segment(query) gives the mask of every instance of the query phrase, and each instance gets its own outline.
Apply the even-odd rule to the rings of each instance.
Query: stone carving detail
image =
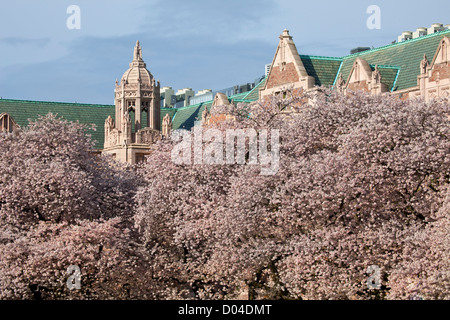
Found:
[[[108,116],[108,117],[105,122],[105,129],[109,130],[107,131],[110,132],[114,127],[114,121],[111,116]]]
[[[142,52],[139,41],[137,41],[136,44],[134,52],[134,60],[142,60]]]
[[[122,127],[123,138],[130,142],[131,138],[131,119],[129,114],[126,110],[123,116],[123,129]]]
[[[171,135],[172,127],[172,122],[171,118],[168,113],[164,116],[162,123],[162,134],[164,137],[168,137]]]
[[[118,144],[119,143],[118,138],[119,140],[119,131],[117,129],[113,129],[110,133],[108,137],[104,140],[107,142],[107,146],[114,146]]]
[[[376,65],[375,69],[372,73],[372,83],[373,85],[377,85],[381,83],[381,76],[380,72],[378,68],[378,65]]]
[[[342,91],[343,90],[345,85],[345,81],[341,72],[337,80],[336,86],[338,90],[338,91]]]
[[[160,137],[160,131],[149,128],[145,129],[139,130],[136,134],[136,143],[145,144],[152,144],[156,142]]]
[[[426,55],[425,53],[424,56],[421,62],[421,73],[422,75],[426,74],[430,66],[430,64]]]
[[[105,127],[104,125],[105,131],[105,147],[107,146],[111,146],[112,144],[111,138],[112,136],[112,132],[114,129],[114,121],[111,116],[107,116],[109,117],[105,120]]]
[[[205,105],[205,108],[203,112],[202,113],[202,122],[205,124],[207,124],[208,120],[209,120],[210,112],[209,112],[207,107]]]

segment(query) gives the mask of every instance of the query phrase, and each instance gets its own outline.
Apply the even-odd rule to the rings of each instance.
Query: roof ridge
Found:
[[[401,70],[401,69],[400,67],[397,71],[397,72],[396,76],[392,85],[391,92],[393,92],[396,87],[397,81],[399,77]]]
[[[381,47],[375,48],[368,50],[351,54],[341,57],[341,59],[345,59],[354,56],[358,56],[363,55],[368,53],[372,53],[388,47],[394,47],[407,44],[416,42],[422,40],[441,35],[448,33],[450,33],[450,29],[446,30],[445,30],[428,35],[423,36],[408,40],[400,42],[392,43]]]
[[[320,60],[330,60],[341,61],[344,59],[339,57],[320,56],[313,55],[309,55],[299,54],[300,58],[304,57],[305,58],[312,58]]]

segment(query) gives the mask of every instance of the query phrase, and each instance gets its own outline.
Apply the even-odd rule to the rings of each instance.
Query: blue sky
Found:
[[[336,1],[252,0],[149,0],[22,0],[14,1],[0,0],[0,96],[4,98],[54,101],[113,104],[114,80],[121,77],[131,61],[136,40],[140,40],[147,67],[156,79],[160,79],[162,86],[171,86],[175,89],[189,87],[195,90],[208,89],[216,90],[248,82],[264,74],[264,65],[271,62],[282,30],[287,28],[293,37],[300,54],[331,56],[343,56],[356,46],[378,47],[392,43],[402,31],[415,29],[422,26],[428,27],[435,22],[450,24],[450,0],[433,0],[433,9],[422,1],[346,0]],[[81,10],[81,30],[69,30],[66,26],[66,21],[69,16],[66,11],[69,5],[78,5]],[[381,10],[381,30],[369,30],[365,24],[370,15],[366,13],[368,5],[378,5]]]

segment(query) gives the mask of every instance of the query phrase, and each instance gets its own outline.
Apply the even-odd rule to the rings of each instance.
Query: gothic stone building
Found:
[[[341,58],[303,55],[299,54],[292,37],[286,29],[280,36],[280,40],[272,63],[271,70],[260,90],[260,98],[269,95],[279,93],[292,85],[294,89],[313,90],[319,86],[333,87],[344,92],[351,90],[362,90],[375,94],[394,94],[402,98],[417,97],[423,97],[426,101],[450,92],[450,29],[445,31],[382,47],[353,54]]]
[[[119,160],[133,164],[143,160],[144,156],[150,152],[154,141],[170,134],[171,130],[192,128],[196,120],[207,119],[211,108],[216,104],[236,103],[240,102],[249,103],[273,94],[278,94],[291,87],[297,90],[315,91],[319,86],[331,87],[344,92],[351,90],[362,90],[376,94],[391,94],[402,98],[423,97],[426,101],[450,92],[450,29],[410,40],[341,57],[326,57],[300,54],[289,32],[285,29],[280,36],[280,40],[268,75],[251,91],[228,97],[219,94],[213,100],[181,108],[160,108],[160,84],[147,69],[139,42],[134,49],[133,59],[120,81],[116,81],[114,105],[83,104],[0,99],[0,131],[14,131],[17,127],[28,125],[28,120],[52,112],[68,120],[97,125],[97,130],[92,132],[92,136],[96,143],[96,151],[111,154]]]

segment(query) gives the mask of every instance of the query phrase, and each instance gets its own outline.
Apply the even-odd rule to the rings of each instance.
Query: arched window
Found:
[[[135,114],[135,109],[133,108],[131,109],[130,107],[129,111],[130,119],[132,128],[132,132],[135,132],[135,123],[136,119]]]
[[[10,115],[6,113],[2,113],[1,115],[0,113],[0,132],[12,132],[14,131],[19,127]]]
[[[127,103],[127,109],[129,113],[132,109],[134,112],[135,108],[135,100],[128,100]]]
[[[149,126],[149,120],[148,122],[149,116],[149,112],[150,108],[149,103],[148,101],[145,101],[141,103],[141,118],[142,122],[141,124],[141,128],[145,128]]]

